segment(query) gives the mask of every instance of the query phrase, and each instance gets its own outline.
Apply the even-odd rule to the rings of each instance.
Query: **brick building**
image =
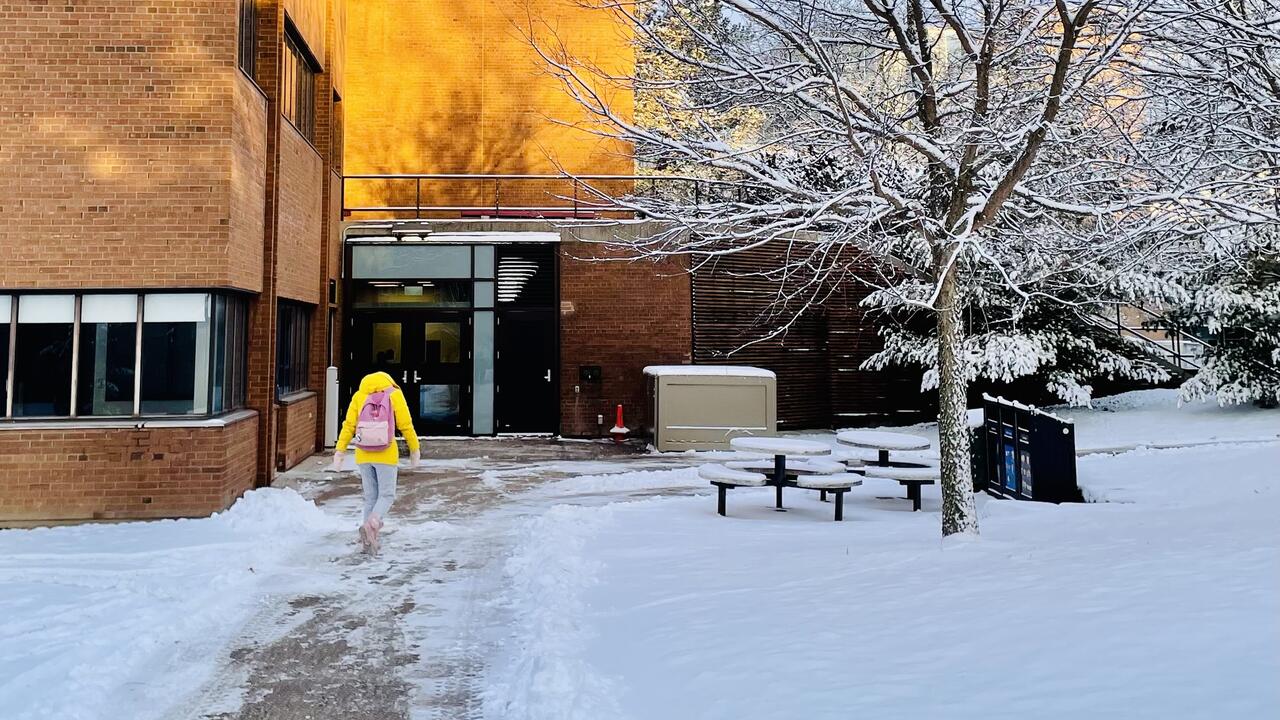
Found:
[[[718,308],[696,298],[724,279],[690,274],[677,264],[600,262],[598,239],[643,229],[595,206],[566,171],[617,191],[634,183],[630,149],[588,132],[591,121],[542,69],[525,36],[531,17],[602,69],[625,72],[635,60],[619,29],[571,0],[530,0],[515,7],[498,0],[177,0],[29,0],[0,9],[0,265],[0,521],[189,516],[213,512],[324,446],[327,429],[365,371],[386,369],[402,384],[421,434],[543,433],[595,437],[608,431],[616,404],[628,406],[633,427],[643,401],[643,366],[716,360],[725,340]],[[825,377],[849,384],[848,364],[868,351],[861,332],[821,327],[797,345],[782,338],[743,358],[811,384]],[[805,384],[792,424],[822,424],[848,408],[821,406]],[[326,367],[341,371],[336,402],[326,402]],[[819,352],[840,336],[844,366]],[[623,93],[614,106],[629,112],[631,99]]]
[[[0,520],[207,515],[315,449],[321,433],[318,397],[337,276],[337,234],[345,9],[342,0],[57,0],[31,0],[0,6],[0,211],[0,359]]]

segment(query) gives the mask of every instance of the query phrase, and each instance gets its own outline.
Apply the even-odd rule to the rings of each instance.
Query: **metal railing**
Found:
[[[696,205],[713,198],[720,200],[739,191],[734,183],[683,176],[632,175],[501,174],[351,174],[342,178],[342,202],[345,217],[373,214],[407,216],[417,219],[436,217],[517,218],[566,218],[635,217],[642,214],[634,205],[618,203],[618,199],[638,197],[675,200]]]
[[[1117,305],[1114,318],[1098,314],[1091,315],[1095,323],[1123,337],[1138,340],[1148,353],[1185,372],[1195,372],[1201,369],[1204,356],[1213,348],[1210,343],[1167,321],[1165,317],[1144,307],[1136,305]],[[1125,311],[1131,312],[1138,320],[1137,324],[1126,322]]]

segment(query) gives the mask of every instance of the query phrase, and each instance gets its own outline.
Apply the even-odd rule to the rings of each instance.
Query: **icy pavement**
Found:
[[[427,443],[423,468],[402,471],[397,503],[392,511],[381,554],[374,559],[359,555],[354,544],[360,487],[354,473],[326,473],[327,458],[314,457],[276,482],[317,501],[326,512],[348,520],[343,531],[324,537],[314,548],[314,573],[324,577],[324,590],[274,599],[231,641],[212,677],[195,695],[164,717],[174,720],[294,719],[335,718],[362,720],[480,717],[484,664],[491,638],[506,618],[491,601],[500,591],[502,559],[509,551],[514,525],[546,508],[535,489],[543,484],[580,474],[666,467],[674,461],[604,444],[511,440],[507,441],[439,441]],[[617,488],[585,487],[558,500],[601,505],[616,497]]]

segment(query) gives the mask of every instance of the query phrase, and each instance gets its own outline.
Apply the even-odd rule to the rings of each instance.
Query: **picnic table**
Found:
[[[789,438],[744,436],[732,438],[729,445],[735,450],[763,454],[774,455],[773,473],[768,477],[767,483],[776,487],[776,511],[786,511],[782,504],[782,490],[787,484],[786,462],[788,457],[822,456],[830,454],[831,448],[823,443]]]
[[[836,440],[840,445],[856,448],[877,450],[876,465],[888,467],[901,464],[890,462],[890,451],[916,451],[930,448],[930,440],[915,435],[883,431],[848,430],[837,433]],[[919,466],[919,463],[906,463],[905,466]]]
[[[838,462],[820,460],[818,456],[828,456],[832,449],[822,443],[800,439],[765,437],[737,437],[731,439],[730,446],[735,450],[773,456],[772,465],[765,461],[735,461],[725,465],[702,465],[697,473],[718,488],[717,512],[724,516],[724,494],[729,488],[773,486],[777,492],[774,510],[785,512],[782,502],[782,487],[813,489],[822,493],[822,500],[826,501],[828,492],[836,496],[836,520],[844,520],[845,493],[864,482],[859,475],[845,473],[845,468]],[[787,457],[794,457],[791,468],[787,468]]]

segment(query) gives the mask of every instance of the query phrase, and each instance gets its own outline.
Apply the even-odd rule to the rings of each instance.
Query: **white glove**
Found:
[[[332,471],[339,472],[343,469],[343,462],[345,457],[345,453],[341,451],[335,451],[331,468]]]
[[[409,468],[416,468],[420,467],[421,463],[420,452],[419,450],[414,450],[410,452],[410,459]]]

